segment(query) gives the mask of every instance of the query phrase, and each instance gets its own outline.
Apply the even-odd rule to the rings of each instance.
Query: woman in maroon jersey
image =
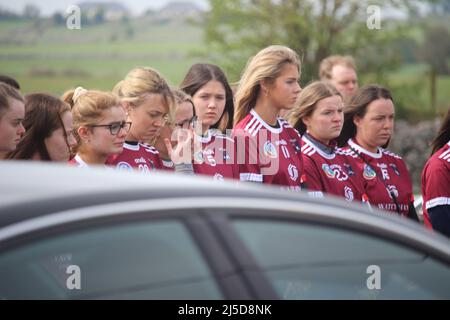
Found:
[[[300,77],[300,61],[298,55],[291,49],[284,46],[269,46],[259,52],[249,60],[241,78],[235,97],[236,103],[233,134],[236,140],[238,152],[237,158],[240,164],[240,181],[246,181],[278,185],[289,190],[297,191],[301,189],[303,172],[300,153],[301,140],[296,130],[291,127],[287,121],[278,116],[283,109],[290,109],[294,107],[301,89],[298,82]]]
[[[411,181],[407,167],[401,157],[385,149],[393,135],[395,110],[392,96],[389,90],[378,85],[366,85],[358,90],[344,107],[344,125],[339,139],[339,143],[349,155],[355,157],[363,174],[363,182],[371,204],[381,209],[418,220],[413,203],[413,193]]]
[[[24,100],[19,91],[5,83],[0,83],[0,159],[6,158],[7,153],[13,151],[16,147],[25,131],[25,129],[22,123],[25,116]]]
[[[322,196],[325,192],[343,197],[349,202],[353,201],[366,202],[367,200],[362,182],[362,172],[358,168],[353,158],[344,154],[342,150],[337,147],[337,139],[342,129],[344,117],[343,111],[344,105],[342,96],[332,84],[317,81],[310,84],[303,89],[299,96],[297,105],[287,116],[289,122],[302,136],[302,153],[308,193],[314,196]]]
[[[69,90],[64,94],[62,99],[66,102],[71,105],[74,125],[74,134],[77,141],[77,146],[73,149],[76,154],[74,158],[70,160],[70,163],[79,167],[88,167],[91,165],[104,165],[109,156],[122,153],[125,137],[131,126],[131,122],[126,122],[126,114],[124,109],[121,105],[118,97],[110,93],[94,90],[89,90],[79,87],[74,90]]]
[[[115,165],[118,169],[125,170],[137,169],[141,172],[146,173],[158,169],[164,169],[158,150],[152,146],[145,144],[157,137],[162,126],[170,119],[174,103],[174,99],[173,94],[165,79],[154,69],[146,67],[139,67],[130,71],[125,78],[115,86],[114,91],[119,97],[127,113],[127,121],[132,123],[131,128],[127,134],[122,153],[111,157],[107,160],[107,164]],[[187,161],[176,156],[180,155],[179,150],[185,150],[185,144],[190,144],[191,137],[188,133],[185,140],[177,145],[178,149],[173,152],[170,144],[168,147],[172,159],[176,163],[175,170],[179,172],[192,172],[192,167],[190,155]]]
[[[450,109],[449,109],[435,138],[432,143],[432,155],[425,165],[422,175],[422,187],[423,203],[424,221],[427,227],[431,227],[436,230],[450,237]]]
[[[180,89],[192,96],[193,101],[197,118],[195,134],[196,147],[194,149],[194,172],[197,173],[213,176],[215,180],[222,180],[225,178],[234,178],[239,179],[238,166],[235,157],[235,148],[234,141],[223,132],[231,128],[234,111],[233,94],[224,72],[217,65],[202,63],[203,64],[193,64],[180,85]]]

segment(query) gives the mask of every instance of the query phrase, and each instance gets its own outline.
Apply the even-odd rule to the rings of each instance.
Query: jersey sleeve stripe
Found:
[[[256,119],[257,118],[252,118],[245,127],[244,130],[247,131],[249,130],[251,126],[255,123]]]
[[[450,198],[448,197],[437,197],[439,198],[434,198],[426,202],[426,209],[429,209],[437,206],[444,205],[450,205]]]
[[[258,182],[262,183],[263,181],[263,176],[262,174],[250,173],[240,173],[240,181],[245,181]]]

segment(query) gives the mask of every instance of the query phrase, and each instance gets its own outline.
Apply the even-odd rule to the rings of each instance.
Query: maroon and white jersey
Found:
[[[363,181],[366,193],[372,206],[376,206],[380,209],[392,212],[397,213],[396,205],[391,193],[395,196],[402,216],[408,216],[409,204],[414,201],[411,181],[407,167],[401,157],[389,151],[379,147],[376,153],[371,152],[363,148],[350,138],[347,145],[344,149],[347,155],[354,157],[360,169],[363,173]],[[363,160],[367,161],[368,166]]]
[[[425,165],[421,176],[422,184],[423,205],[424,223],[428,228],[432,228],[428,213],[428,209],[438,206],[445,205],[450,206],[450,141],[431,156]]]
[[[326,193],[344,197],[347,201],[366,202],[367,200],[362,179],[362,173],[353,157],[346,155],[345,151],[336,147],[329,147],[330,152],[326,152],[313,137],[306,134],[302,138],[303,145],[301,149],[303,158],[304,169],[308,193],[313,196],[321,197]]]
[[[297,191],[301,189],[301,182],[303,171],[302,159],[300,155],[301,138],[297,131],[286,121],[281,118],[277,118],[278,128],[272,127],[262,120],[255,110],[251,110],[249,114],[234,127],[233,132],[233,136],[235,140],[237,152],[237,160],[239,164],[240,180],[245,181],[255,182],[278,185],[291,190]]]
[[[123,152],[120,154],[111,156],[107,159],[106,164],[115,166],[118,170],[131,170],[136,169],[140,172],[145,173],[159,169],[164,169],[160,158],[157,149],[151,146],[139,143],[135,143],[125,142],[123,146]]]
[[[195,174],[200,174],[212,176],[216,180],[221,181],[225,178],[234,179],[239,179],[239,167],[235,158],[236,153],[234,141],[233,139],[223,134],[219,130],[209,129],[206,136],[202,136],[196,135],[196,140],[201,142],[201,149],[195,150],[194,155],[193,168]]]

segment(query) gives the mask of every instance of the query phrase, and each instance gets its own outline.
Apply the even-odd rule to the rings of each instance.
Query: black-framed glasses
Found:
[[[189,128],[190,125],[194,126],[194,125],[197,120],[197,116],[193,116],[192,118],[188,119],[185,120],[178,123],[175,123],[175,126],[181,128]]]
[[[108,127],[112,135],[117,135],[120,131],[122,129],[126,130],[125,131],[125,132],[129,132],[130,128],[131,128],[132,122],[121,121],[123,122],[118,122],[110,124],[100,125],[89,125],[89,127]]]

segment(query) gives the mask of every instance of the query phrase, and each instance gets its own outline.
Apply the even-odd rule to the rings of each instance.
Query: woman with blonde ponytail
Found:
[[[297,54],[292,50],[284,46],[269,46],[261,51],[248,62],[240,81],[235,97],[234,129],[233,134],[237,145],[240,180],[279,185],[292,190],[300,190],[302,186],[303,170],[302,160],[300,152],[300,136],[285,120],[279,117],[280,111],[293,108],[301,89],[298,82],[300,77],[300,61]]]
[[[123,145],[125,141],[125,137],[131,126],[131,122],[126,122],[126,114],[117,97],[110,93],[93,90],[89,90],[79,87],[74,90],[70,90],[63,95],[63,100],[71,105],[72,110],[74,133],[77,143],[73,151],[76,153],[75,157],[68,162],[79,167],[87,167],[91,165],[104,165],[108,157],[115,154],[120,154],[123,150]]]

